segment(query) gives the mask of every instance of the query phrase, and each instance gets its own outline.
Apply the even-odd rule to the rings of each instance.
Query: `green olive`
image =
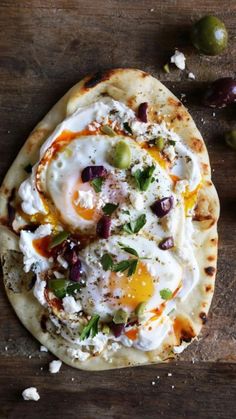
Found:
[[[141,317],[143,315],[146,308],[146,303],[144,302],[140,302],[142,303],[139,303],[135,310],[135,314],[139,317]]]
[[[128,318],[128,314],[125,310],[121,309],[118,309],[115,313],[113,318],[113,322],[116,324],[123,324],[127,323]]]
[[[228,145],[235,150],[236,150],[236,129],[234,129],[230,131],[225,134],[225,140]]]
[[[155,145],[159,151],[162,151],[164,147],[165,143],[163,137],[159,137],[155,139]]]
[[[227,47],[228,35],[226,28],[223,22],[214,16],[205,16],[195,23],[192,28],[191,35],[192,42],[195,47],[202,53],[208,55],[218,55]]]
[[[120,169],[127,169],[130,167],[131,161],[131,152],[130,148],[126,142],[122,141],[121,141],[116,144],[113,157],[113,162],[114,166]]]
[[[106,335],[109,335],[110,331],[110,327],[106,324],[104,324],[102,328],[102,333]]]

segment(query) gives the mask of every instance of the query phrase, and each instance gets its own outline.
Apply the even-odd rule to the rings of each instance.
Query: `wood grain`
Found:
[[[236,248],[235,244],[236,230],[236,154],[225,146],[222,140],[224,132],[235,124],[235,107],[214,111],[202,107],[200,97],[208,82],[220,76],[236,76],[236,2],[232,0],[171,0],[167,1],[137,0],[32,0],[2,0],[0,6],[0,111],[1,115],[0,138],[0,174],[1,180],[31,130],[57,100],[76,82],[85,75],[96,70],[125,66],[143,69],[150,72],[161,80],[180,98],[185,93],[184,101],[202,133],[209,151],[214,179],[221,201],[221,219],[219,225],[220,240],[219,249],[219,267],[215,294],[209,318],[200,340],[191,346],[177,363],[101,373],[89,373],[77,371],[64,365],[59,375],[49,376],[47,365],[52,355],[39,353],[38,344],[17,320],[6,298],[1,283],[0,308],[0,418],[127,418],[131,416],[146,418],[166,417],[173,418],[234,418],[236,414],[235,394],[236,386],[236,304]],[[202,57],[190,46],[188,32],[192,22],[201,16],[210,13],[215,14],[224,20],[229,32],[229,47],[225,53],[217,57]],[[187,71],[182,72],[172,67],[170,74],[165,74],[162,69],[176,46],[187,56]],[[25,402],[21,399],[21,390],[32,385],[37,386],[42,399],[37,403]],[[196,75],[196,81],[187,80],[188,70]],[[171,370],[173,377],[166,376]]]

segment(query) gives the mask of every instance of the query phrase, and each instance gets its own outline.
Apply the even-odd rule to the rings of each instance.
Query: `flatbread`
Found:
[[[73,367],[90,370],[100,370],[161,362],[176,357],[172,349],[183,341],[186,346],[199,335],[202,326],[206,321],[214,291],[217,257],[217,222],[219,215],[219,203],[217,194],[211,179],[211,172],[207,150],[201,135],[187,110],[183,105],[162,83],[145,72],[133,69],[116,69],[86,77],[67,92],[35,128],[28,138],[8,172],[1,187],[0,196],[0,232],[1,236],[0,253],[3,269],[3,275],[7,296],[20,320],[31,333],[56,356]],[[195,254],[200,271],[200,280],[186,303],[181,303],[181,307],[177,307],[180,326],[178,336],[173,333],[166,338],[158,350],[143,352],[136,349],[122,346],[115,351],[112,347],[106,352],[106,356],[96,355],[82,362],[77,359],[72,359],[67,352],[69,345],[62,337],[56,334],[53,326],[47,318],[47,313],[34,297],[29,285],[33,279],[33,275],[24,273],[22,265],[22,258],[18,244],[19,238],[12,230],[10,226],[11,210],[11,202],[14,202],[14,192],[27,175],[24,169],[29,163],[33,164],[38,160],[40,147],[60,122],[70,115],[80,106],[84,106],[95,102],[106,95],[125,104],[136,111],[140,103],[148,102],[153,112],[148,115],[151,122],[169,122],[171,127],[191,149],[197,157],[202,175],[202,186],[198,194],[194,218],[194,238],[196,243]]]

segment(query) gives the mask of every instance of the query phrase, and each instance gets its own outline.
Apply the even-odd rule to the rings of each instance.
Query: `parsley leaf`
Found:
[[[128,122],[125,122],[123,125],[124,128],[126,132],[127,132],[132,135],[133,133],[131,128]]]
[[[101,263],[104,270],[106,271],[110,270],[113,266],[113,260],[110,254],[107,253],[103,255],[101,259]]]
[[[122,213],[125,214],[130,215],[130,214],[129,210],[122,210]]]
[[[66,293],[66,294],[70,295],[74,295],[76,292],[81,290],[82,285],[79,283],[71,283],[67,286]]]
[[[139,190],[144,191],[146,191],[150,185],[152,178],[153,172],[154,174],[155,167],[156,166],[152,165],[143,170],[143,171],[139,169],[134,173],[134,177]]]
[[[141,214],[135,221],[130,221],[130,222],[123,225],[123,227],[122,227],[125,232],[129,234],[134,234],[138,233],[141,229],[146,223],[146,216],[145,214]]]
[[[118,243],[122,250],[126,251],[126,252],[131,254],[137,257],[139,257],[139,256],[136,250],[123,244],[119,242]]]
[[[128,276],[130,276],[134,274],[136,270],[138,262],[138,259],[127,259],[129,260],[124,260],[114,265],[112,270],[115,272],[123,272],[127,270],[128,270],[127,275]]]
[[[107,203],[102,209],[105,214],[107,215],[111,215],[119,206],[119,204],[117,204]]]
[[[130,263],[127,276],[130,276],[134,274],[136,270],[138,262],[138,259],[132,259],[131,258]]]
[[[173,140],[168,140],[168,144],[174,146],[175,146],[176,142]]]
[[[97,193],[101,192],[102,185],[104,180],[102,177],[100,177],[93,179],[91,182],[91,184],[95,191]]]
[[[98,315],[94,315],[90,320],[86,326],[84,327],[80,336],[80,340],[83,340],[87,338],[91,335],[91,337],[94,337],[98,332],[98,323],[100,316]]]
[[[162,299],[167,300],[171,299],[172,297],[172,292],[169,288],[165,288],[161,290],[160,291],[160,295]]]

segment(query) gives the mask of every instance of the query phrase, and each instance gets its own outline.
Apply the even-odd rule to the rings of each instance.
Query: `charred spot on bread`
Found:
[[[214,276],[214,275],[216,271],[215,267],[211,266],[207,267],[204,269],[205,273],[209,276]]]
[[[202,322],[202,324],[205,324],[207,321],[207,316],[205,312],[201,312],[199,315],[200,318]]]

